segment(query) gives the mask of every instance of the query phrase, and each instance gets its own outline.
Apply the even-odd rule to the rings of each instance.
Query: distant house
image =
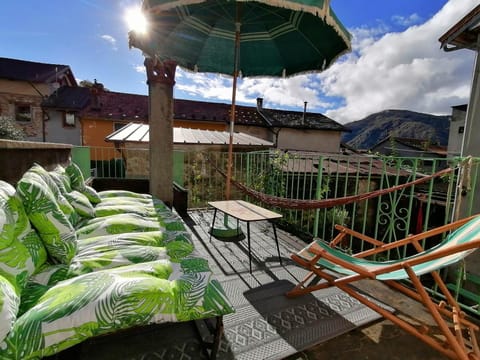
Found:
[[[104,89],[104,86],[100,83],[95,82],[90,89],[90,100],[87,106],[78,113],[81,122],[82,132],[81,141],[82,145],[92,147],[91,156],[91,160],[108,160],[115,158],[114,145],[110,142],[106,142],[105,138],[113,132],[132,122],[148,123],[148,96],[108,91]]]
[[[442,159],[447,157],[447,147],[431,143],[427,140],[389,136],[370,149],[371,152],[389,156],[408,158],[426,158],[423,163],[423,168],[428,168],[433,164],[433,160],[428,159]],[[441,165],[441,167],[446,166],[446,162]]]
[[[53,94],[43,101],[41,105],[46,116],[46,120],[44,124],[46,142],[61,143],[65,143],[75,145],[82,145],[82,137],[81,125],[79,118],[79,112],[89,104],[91,98],[90,93],[90,89],[83,87],[71,87],[63,86],[56,90]]]
[[[50,95],[57,89],[62,86],[77,86],[75,78],[69,66],[28,61],[6,58],[0,58],[0,115],[6,116],[14,118],[16,122],[24,131],[27,136],[26,140],[37,141],[46,141],[47,137],[47,130],[44,123],[48,121],[48,117],[42,110],[41,104],[44,99]]]
[[[430,143],[428,140],[390,136],[381,141],[371,148],[371,152],[377,153],[389,156],[408,157],[426,157],[441,158],[446,157],[447,150],[445,146]]]
[[[448,146],[448,157],[460,156],[462,148],[463,139],[465,130],[465,126],[467,111],[467,104],[463,104],[465,105],[452,106],[452,113],[449,131]]]
[[[262,108],[263,99],[258,99],[256,107],[236,106],[235,131],[241,132],[273,142],[275,147],[282,149],[336,152],[340,151],[340,138],[342,131],[349,131],[340,124],[321,114],[307,112],[270,109]],[[114,131],[129,122],[135,122],[148,123],[148,96],[112,92],[103,90],[101,85],[97,83],[98,93],[94,94],[89,106],[80,113],[83,123],[83,144],[90,146],[105,146],[103,139]],[[228,131],[231,108],[230,104],[174,99],[174,127],[209,130]],[[91,135],[92,121],[96,126],[95,133]]]
[[[79,144],[97,149],[91,153],[92,160],[108,160],[115,157],[113,143],[104,141],[106,137],[130,122],[148,124],[148,96],[107,91],[101,83],[95,82],[91,88],[80,90],[66,87],[59,90],[43,103],[51,118],[56,118],[59,124],[61,117],[68,114],[70,120],[81,124]],[[340,141],[341,133],[348,130],[338,123],[321,114],[303,111],[290,111],[263,108],[263,100],[258,98],[256,107],[236,106],[235,131],[253,136],[273,143],[273,147],[286,150],[316,151],[338,153],[340,149]],[[231,104],[174,99],[174,127],[205,130],[228,131],[231,111]],[[88,94],[89,100],[85,99]]]

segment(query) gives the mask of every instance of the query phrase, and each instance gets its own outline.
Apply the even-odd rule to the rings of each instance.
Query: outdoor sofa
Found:
[[[51,172],[36,164],[24,174],[14,187],[6,182],[0,180],[0,359],[37,359],[57,353],[89,338],[125,329],[156,323],[175,322],[211,318],[221,319],[223,315],[234,311],[218,281],[213,278],[206,259],[197,256],[188,231],[180,217],[159,200],[149,195],[117,190],[97,192],[86,184],[80,170],[74,163],[65,168],[59,166]]]

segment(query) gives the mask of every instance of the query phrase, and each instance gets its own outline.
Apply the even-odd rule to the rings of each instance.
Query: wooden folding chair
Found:
[[[480,246],[480,216],[474,216],[387,244],[342,226],[336,225],[339,234],[329,243],[319,240],[314,241],[301,251],[291,256],[296,263],[311,271],[294,289],[287,293],[287,297],[296,297],[319,289],[335,286],[339,288],[409,333],[415,336],[445,355],[453,359],[480,359],[480,352],[474,332],[479,330],[477,325],[468,320],[456,301],[447,288],[438,271],[461,260]],[[422,303],[437,325],[441,336],[432,333],[428,326],[415,326],[378,305],[350,284],[361,279],[373,279],[378,280]],[[369,249],[351,256],[338,249],[337,245],[344,241],[347,235],[365,241],[373,246]],[[418,253],[411,256],[396,260],[380,261],[371,260],[383,252],[402,247],[411,244]],[[429,273],[445,298],[438,302],[433,299],[422,284],[419,277]],[[454,230],[439,244],[425,250],[420,243],[426,241],[433,236]],[[319,277],[325,281],[318,281]],[[409,279],[410,283],[403,281]]]

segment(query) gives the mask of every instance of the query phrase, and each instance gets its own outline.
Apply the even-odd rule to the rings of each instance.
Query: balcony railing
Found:
[[[405,158],[368,155],[347,155],[270,151],[233,153],[232,178],[248,188],[269,196],[284,199],[296,199],[320,201],[331,199],[334,205],[313,209],[287,209],[277,203],[264,205],[283,214],[283,225],[293,233],[306,239],[317,237],[331,239],[335,233],[334,225],[338,223],[387,243],[452,221],[460,212],[462,216],[470,215],[479,171],[479,159],[469,160],[458,158]],[[220,173],[227,170],[227,154],[222,152],[184,152],[176,151],[174,157],[174,180],[188,190],[188,208],[206,207],[209,201],[224,199],[226,178]],[[99,177],[148,178],[148,150],[135,148],[119,150],[91,148],[91,166],[93,175]],[[358,202],[334,204],[339,199],[357,194],[373,193],[426,178],[424,182]],[[242,199],[259,203],[257,199],[232,186],[231,199]],[[405,248],[387,255],[388,259],[406,256],[411,249]],[[347,250],[361,250],[363,245],[349,243],[341,245]],[[462,293],[460,280],[453,278],[452,283],[458,295]],[[453,170],[440,176],[428,178],[447,167]],[[104,157],[107,152],[112,158]]]

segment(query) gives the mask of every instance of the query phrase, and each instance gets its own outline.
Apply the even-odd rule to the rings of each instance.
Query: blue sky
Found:
[[[257,97],[264,97],[264,107],[303,110],[303,102],[308,101],[308,110],[322,113],[342,123],[358,120],[372,113],[388,109],[403,109],[436,114],[450,114],[451,106],[468,103],[475,53],[467,50],[446,53],[439,49],[438,38],[477,4],[479,0],[331,0],[332,8],[353,36],[352,53],[345,55],[323,73],[297,76],[289,79],[244,79],[239,82],[237,99],[240,104],[254,105]],[[138,49],[128,49],[126,11],[141,4],[141,0],[50,0],[46,1],[25,0],[21,1],[3,1],[0,16],[0,56],[34,61],[69,65],[79,81],[96,79],[112,91],[148,94],[142,54]],[[223,76],[189,73],[178,69],[176,78],[175,97],[181,98],[230,103],[231,79]]]

